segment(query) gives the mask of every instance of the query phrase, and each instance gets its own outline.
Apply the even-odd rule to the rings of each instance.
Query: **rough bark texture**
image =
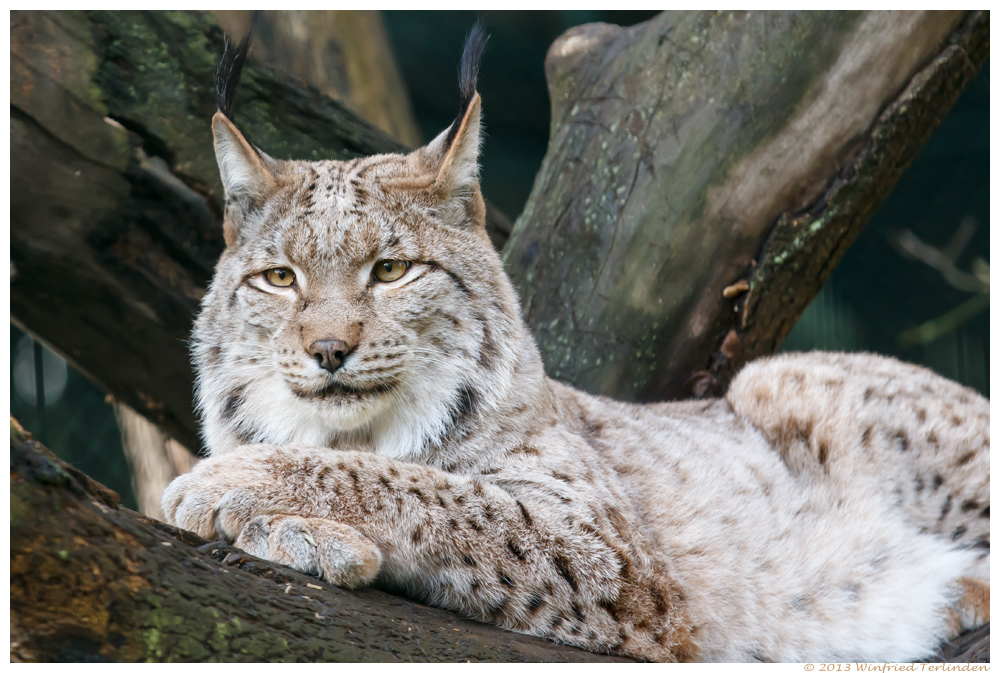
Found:
[[[200,447],[192,405],[192,374],[186,344],[193,317],[222,247],[222,190],[215,163],[209,121],[215,110],[213,75],[224,37],[211,15],[176,12],[11,12],[11,314],[13,322],[45,341],[121,401],[147,416],[190,450]],[[236,117],[251,139],[276,157],[305,159],[344,158],[403,149],[401,145],[316,89],[269,69],[251,66],[243,79]],[[497,243],[502,241],[511,227],[495,209],[488,216]]]
[[[531,195],[504,251],[507,267],[516,280],[528,319],[552,376],[589,391],[627,399],[658,400],[719,393],[746,360],[775,350],[867,219],[988,56],[988,13],[727,13],[683,12],[665,14],[629,29],[594,23],[569,30],[551,47],[546,64],[552,102],[551,144]],[[741,298],[742,279],[750,292]]]
[[[762,249],[746,275],[748,291],[736,301],[728,332],[715,343],[721,343],[706,372],[696,372],[693,378],[711,394],[721,394],[744,362],[776,351],[814,296],[818,293],[851,243],[918,153],[939,122],[989,58],[989,12],[973,12],[949,38],[946,47],[911,79],[905,90],[881,113],[874,126],[854,148],[848,161],[830,183],[823,195],[803,211],[782,214],[773,226]],[[683,382],[680,376],[662,381],[659,395],[673,395]]]
[[[380,11],[266,11],[228,10],[213,12],[222,27],[231,36],[240,37],[253,26],[255,37],[254,55],[258,60],[317,87],[321,93],[344,102],[365,119],[406,145],[414,147],[421,143],[420,135],[401,76],[398,71]]]
[[[11,661],[527,661],[596,662],[621,661],[465,620],[455,615],[374,590],[349,592],[283,567],[241,553],[231,546],[210,542],[119,506],[117,495],[56,458],[11,421]]]

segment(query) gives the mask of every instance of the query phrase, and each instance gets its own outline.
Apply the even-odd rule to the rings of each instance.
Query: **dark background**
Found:
[[[973,257],[989,260],[989,70],[988,64],[972,83],[851,248],[787,339],[782,350],[830,350],[879,352],[917,363],[989,395],[989,309],[933,341],[902,350],[898,336],[905,330],[937,318],[966,301],[970,295],[950,287],[936,270],[901,255],[889,242],[893,232],[908,229],[926,242],[942,249],[964,219],[974,222],[977,229],[958,261],[958,268],[969,271]],[[537,12],[403,12],[385,12],[386,27],[425,142],[451,123],[458,107],[457,68],[464,36],[479,15],[485,19],[491,37],[480,74],[479,89],[483,99],[486,137],[481,159],[483,192],[513,220],[522,211],[548,142],[549,105],[543,67],[545,53],[552,41],[569,27],[599,20],[627,26],[651,17],[654,12],[569,11]],[[57,454],[120,493],[126,506],[135,507],[117,427],[104,393],[52,353],[43,357],[46,379],[45,427],[36,412],[30,339],[11,324],[11,412],[28,430],[42,436]]]

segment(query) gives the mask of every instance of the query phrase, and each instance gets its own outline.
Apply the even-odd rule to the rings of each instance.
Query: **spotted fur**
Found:
[[[903,660],[926,656],[946,636],[989,619],[989,405],[981,396],[917,367],[869,355],[802,354],[754,362],[737,377],[725,399],[640,406],[587,395],[548,379],[510,283],[484,229],[485,212],[477,176],[481,100],[473,90],[459,120],[428,145],[407,155],[382,155],[348,161],[277,161],[251,146],[222,112],[213,119],[218,158],[227,194],[227,243],[193,333],[199,403],[211,456],[166,489],[162,508],[171,522],[352,588],[374,582],[483,621],[590,649],[652,660]],[[342,341],[350,352],[334,373],[322,368],[309,349],[323,339]],[[372,267],[385,258],[412,263],[399,281],[376,283]],[[285,289],[269,285],[262,274],[276,266],[293,270],[296,284]]]

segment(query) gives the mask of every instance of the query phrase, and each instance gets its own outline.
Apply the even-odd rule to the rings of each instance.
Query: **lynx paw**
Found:
[[[232,541],[252,518],[265,512],[260,499],[247,489],[232,488],[224,482],[211,482],[196,474],[189,473],[175,479],[163,493],[162,507],[166,521],[206,538]]]
[[[948,619],[950,632],[948,637],[951,638],[965,631],[980,627],[990,621],[990,585],[988,581],[969,577],[961,577],[958,582],[960,591],[959,598],[949,610]]]
[[[280,510],[279,505],[287,507],[288,503],[281,502],[281,494],[269,477],[267,469],[259,459],[265,447],[248,447],[246,456],[230,457],[225,460],[209,458],[201,462],[190,472],[180,476],[168,485],[161,499],[164,520],[206,538],[232,541],[254,517]]]
[[[236,546],[255,556],[282,564],[304,573],[319,576],[331,583],[349,589],[359,588],[370,583],[378,573],[382,556],[374,543],[351,527],[325,519],[278,515],[256,517],[247,524],[236,540]]]

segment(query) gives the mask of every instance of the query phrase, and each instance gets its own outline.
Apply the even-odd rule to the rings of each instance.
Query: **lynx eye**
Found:
[[[289,287],[294,283],[295,277],[294,273],[290,269],[284,268],[275,268],[266,271],[264,275],[267,281],[272,285],[278,287]]]
[[[381,260],[375,263],[373,272],[376,278],[382,282],[392,282],[402,277],[410,267],[410,262],[398,260]]]

